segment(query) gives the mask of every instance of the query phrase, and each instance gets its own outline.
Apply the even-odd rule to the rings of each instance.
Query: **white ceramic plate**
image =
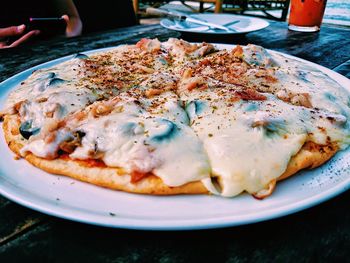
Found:
[[[23,160],[14,160],[13,155],[8,148],[3,137],[2,129],[0,129],[0,194],[18,203],[38,211],[55,216],[76,221],[105,226],[135,229],[162,230],[181,230],[215,228],[253,223],[279,217],[302,210],[320,203],[342,193],[350,188],[350,149],[339,153],[330,162],[314,170],[301,172],[291,178],[279,183],[273,195],[263,201],[259,201],[246,194],[233,198],[225,198],[214,196],[199,195],[191,196],[151,196],[132,194],[110,190],[74,180],[68,177],[52,175],[35,168]],[[0,84],[0,108],[8,94],[13,88],[30,75],[33,70],[52,66],[60,62],[70,59],[72,55],[42,64],[22,72],[8,79]],[[309,62],[306,62],[321,70],[349,90],[350,80],[328,69]],[[216,45],[220,48],[233,47],[226,45]],[[296,58],[291,56],[284,55],[289,58]]]
[[[259,18],[228,14],[203,14],[195,14],[191,15],[191,17],[204,21],[226,26],[232,30],[232,32],[223,31],[196,24],[184,22],[176,21],[166,18],[161,20],[160,24],[165,28],[182,32],[198,33],[203,34],[242,34],[251,32],[259,30],[265,28],[270,24],[267,21]]]

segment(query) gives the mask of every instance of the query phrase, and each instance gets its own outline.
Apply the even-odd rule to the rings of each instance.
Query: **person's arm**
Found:
[[[33,30],[23,35],[25,31],[26,26],[25,25],[21,25],[19,26],[13,26],[5,28],[0,28],[0,49],[4,48],[8,48],[15,47],[27,41],[33,37],[33,36],[37,35],[41,32],[37,30]],[[15,37],[18,36],[18,39],[17,39],[11,43],[12,42],[8,42],[8,38],[11,37]]]
[[[72,37],[80,35],[82,32],[82,28],[83,26],[78,12],[72,0],[52,0],[53,3],[57,13],[63,17],[67,24],[66,31],[66,36],[68,37]]]

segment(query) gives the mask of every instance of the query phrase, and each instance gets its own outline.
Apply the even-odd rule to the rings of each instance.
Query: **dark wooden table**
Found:
[[[223,229],[199,231],[158,232],[112,229],[88,225],[51,217],[31,210],[16,204],[0,196],[0,262],[130,262],[283,262],[350,262],[350,191],[313,208],[285,217],[251,225]],[[218,39],[204,39],[210,41],[246,44],[252,43],[307,59],[332,69],[350,78],[350,29],[324,25],[320,33],[300,33],[288,31],[285,23],[272,21],[270,27],[243,37],[229,37]],[[134,43],[142,37],[157,37],[161,40],[165,40],[169,37],[179,37],[179,33],[168,31],[155,24],[154,26],[142,26],[89,35],[67,40],[63,39],[35,44],[11,50],[0,50],[0,81],[5,79],[23,70],[43,62],[80,51],[128,43]],[[186,35],[182,37],[194,40],[204,40]]]

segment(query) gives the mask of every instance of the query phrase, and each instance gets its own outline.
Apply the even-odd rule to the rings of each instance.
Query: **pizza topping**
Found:
[[[85,135],[85,133],[81,131],[78,131],[74,132],[72,137],[68,137],[67,140],[63,141],[59,144],[59,149],[69,154],[73,152],[76,148],[76,147],[81,146],[81,141],[82,139]]]
[[[198,115],[202,113],[205,107],[206,106],[204,102],[197,99],[192,101],[191,101],[187,103],[185,109],[190,119],[194,119],[196,115]]]
[[[151,173],[146,173],[135,170],[133,170],[130,174],[131,178],[130,182],[132,183],[136,183],[140,181],[144,178],[151,175]]]
[[[233,56],[240,58],[243,58],[244,53],[243,48],[239,45],[236,46],[236,47],[232,49],[231,54],[232,52]]]
[[[72,139],[72,134],[64,130],[59,130],[57,131],[53,131],[53,133],[51,133],[47,134],[46,138],[41,138],[43,137],[39,136],[34,140],[32,140],[21,149],[20,152],[21,155],[24,156],[29,152],[30,152],[39,157],[49,159],[54,159],[58,157],[59,156],[58,152],[59,148],[59,145],[64,141],[68,141],[71,137]]]
[[[164,89],[158,89],[150,88],[152,89],[147,89],[145,92],[145,94],[148,98],[153,97],[159,95],[165,91]]]
[[[274,190],[276,186],[276,181],[274,178],[268,185],[266,189],[263,189],[257,192],[252,194],[255,199],[261,200],[271,195]]]
[[[81,53],[77,53],[74,57],[75,58],[81,59],[85,59],[90,58],[85,54]]]
[[[276,95],[278,98],[286,102],[290,103],[294,105],[301,106],[308,108],[312,108],[312,105],[310,99],[310,95],[307,93],[300,93],[296,94],[288,91],[284,89],[277,92]]]
[[[245,89],[247,90],[238,90],[234,92],[234,96],[235,96],[241,99],[246,100],[265,100],[267,99],[266,96],[265,96],[254,90],[250,89]]]
[[[272,117],[268,114],[264,112],[257,112],[255,117],[251,125],[252,128],[263,128],[265,133],[265,136],[269,136],[282,135],[286,134],[286,120],[285,120],[281,118]]]
[[[140,86],[145,88],[145,94],[147,97],[151,97],[159,95],[164,92],[171,90],[175,90],[177,85],[178,79],[176,76],[173,76],[168,73],[161,73],[157,72],[157,73],[150,75],[148,79],[140,83]]]
[[[309,108],[312,108],[312,105],[310,101],[310,95],[307,93],[301,93],[296,95],[291,98],[291,103],[295,105],[298,105]]]
[[[187,77],[182,79],[179,84],[178,87],[179,92],[197,90],[204,90],[208,88],[208,85],[206,80],[202,77],[197,76],[195,77]],[[187,76],[191,73],[188,72],[183,73]]]
[[[347,118],[343,115],[336,114],[338,115],[330,114],[328,114],[330,115],[326,116],[326,119],[332,123],[332,124],[336,124],[341,126],[346,124],[347,120]]]
[[[51,147],[46,148],[48,156],[53,156],[52,150],[56,147],[70,154],[70,157],[74,159],[101,158],[106,165],[112,167],[122,167],[128,171],[137,171],[138,175],[152,173],[160,177],[168,184],[172,186],[178,186],[190,181],[199,180],[209,175],[209,167],[207,159],[195,134],[183,123],[182,118],[174,119],[177,123],[164,118],[168,113],[160,113],[159,117],[151,116],[136,104],[131,101],[121,102],[117,106],[123,106],[124,112],[114,112],[97,118],[89,117],[80,123],[74,123],[74,118],[69,118],[65,126],[59,129],[56,138],[47,144],[51,143]],[[168,103],[161,106],[173,112],[182,111],[177,104]],[[27,145],[27,150],[36,151],[37,142],[33,142]],[[173,147],[176,145],[187,145],[191,147],[184,153],[182,147]],[[176,177],[175,173],[185,174],[184,176]],[[177,159],[176,163],[168,161]],[[78,136],[74,130],[79,131]],[[90,107],[91,111],[96,107]],[[104,127],[103,130],[97,127]]]
[[[164,119],[157,120],[158,124],[159,123],[156,127],[157,132],[150,138],[153,142],[154,141],[158,143],[161,143],[166,140],[169,140],[175,137],[178,133],[179,128],[176,125],[176,124],[168,120]]]
[[[145,51],[151,52],[155,52],[160,50],[161,46],[161,44],[158,39],[148,39],[144,38],[137,42],[135,46]]]
[[[186,59],[189,57],[195,58],[202,57],[207,54],[214,51],[215,49],[213,45],[205,43],[199,44],[190,44],[190,43],[180,39],[171,38],[166,42],[162,44],[168,49],[170,54],[175,57],[179,59]]]
[[[189,81],[188,82],[184,88],[188,90],[188,91],[192,91],[194,89],[206,89],[208,87],[202,78],[194,78]]]
[[[49,80],[48,85],[49,86],[53,86],[64,83],[66,81],[60,78],[53,78]]]
[[[35,101],[39,103],[45,102],[49,99],[45,97],[43,97],[38,99]]]
[[[255,77],[259,78],[263,78],[265,79],[267,83],[274,83],[278,82],[278,80],[277,78],[273,76],[274,72],[268,69],[258,69],[255,74]]]
[[[38,127],[32,127],[32,123],[34,123],[30,120],[31,121],[26,121],[21,124],[19,128],[20,133],[23,137],[24,138],[28,140],[31,136],[37,134],[40,130],[40,128]]]
[[[148,73],[154,73],[154,69],[141,65],[136,65],[135,67],[141,70],[141,72]]]
[[[274,67],[278,66],[278,64],[264,48],[260,46],[249,44],[244,49],[244,58],[249,64],[254,65],[261,66],[269,68],[270,67]]]
[[[113,104],[107,104],[99,103],[92,108],[92,113],[94,117],[95,117],[106,115],[113,111]],[[80,120],[83,120],[81,119],[83,118],[79,117]]]
[[[206,179],[202,181],[211,192],[227,196],[233,196],[245,190],[251,193],[257,193],[266,188],[269,182],[276,179],[286,167],[291,157],[298,152],[307,140],[311,140],[323,145],[330,143],[326,136],[331,136],[331,141],[339,140],[339,135],[328,123],[334,118],[314,118],[320,115],[320,110],[288,104],[271,94],[264,94],[262,99],[253,101],[250,96],[243,100],[235,100],[226,108],[223,97],[230,98],[230,94],[237,92],[231,87],[221,91],[217,88],[210,89],[204,92],[184,93],[190,101],[195,100],[206,106],[196,113],[193,103],[188,104],[187,109],[192,128],[203,142],[211,163],[213,175],[219,180],[215,180],[219,186],[213,186],[212,180]],[[344,120],[344,116],[336,114],[339,120]],[[321,131],[317,126],[328,127]],[[327,116],[332,116],[328,111]],[[260,167],[258,171],[254,169]]]
[[[179,186],[194,181],[202,181],[210,192],[226,196],[234,196],[245,190],[259,198],[267,197],[273,191],[276,181],[285,170],[290,160],[305,144],[332,145],[343,148],[350,144],[350,129],[347,121],[350,116],[349,94],[321,72],[311,69],[308,65],[292,60],[285,61],[284,57],[276,53],[271,54],[259,46],[249,45],[245,47],[238,46],[231,50],[216,51],[211,44],[192,44],[175,38],[161,44],[158,40],[143,39],[135,45],[123,46],[107,52],[78,56],[51,69],[38,70],[13,92],[7,101],[5,114],[19,114],[21,123],[19,131],[27,141],[21,151],[22,156],[30,152],[39,157],[50,159],[65,156],[89,167],[118,167],[130,174],[132,183],[140,182],[151,174],[158,176],[167,186]]]
[[[225,107],[222,101],[215,101],[215,90],[213,90],[207,95],[214,99],[209,102],[209,107],[204,107],[196,114],[189,114],[191,123],[195,123],[191,126],[203,143],[211,164],[213,176],[218,177],[217,183],[220,187],[214,187],[212,180],[206,179],[202,181],[211,192],[225,196],[233,196],[245,191],[252,193],[256,193],[262,189],[272,180],[276,179],[286,168],[291,157],[298,152],[305,142],[307,135],[302,123],[295,123],[295,116],[291,115],[292,108],[290,108],[279,119],[275,115],[281,115],[282,113],[272,113],[277,106],[277,101],[271,101],[272,97],[265,96],[265,100],[257,100],[254,109],[248,112],[243,111],[247,102],[243,100],[237,102],[229,108]],[[289,129],[296,124],[298,128],[294,130]],[[255,167],[263,167],[263,169],[255,169]]]
[[[53,118],[55,114],[59,114],[62,109],[62,106],[58,103],[50,103],[52,104],[47,104],[43,109],[44,116],[47,118]]]
[[[213,45],[205,43],[203,43],[201,47],[199,47],[196,51],[192,53],[192,56],[197,57],[202,57],[209,53],[214,51],[215,50]]]

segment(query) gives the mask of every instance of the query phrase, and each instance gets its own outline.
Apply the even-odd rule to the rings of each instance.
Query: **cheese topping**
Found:
[[[29,152],[43,158],[58,158],[63,151],[72,159],[98,159],[110,167],[120,167],[132,175],[132,183],[152,174],[159,176],[168,186],[178,186],[201,180],[210,192],[224,196],[234,196],[246,191],[253,194],[265,189],[285,171],[291,158],[298,153],[305,143],[312,142],[321,145],[334,145],[342,149],[346,148],[350,142],[349,115],[349,92],[323,73],[304,63],[290,59],[276,53],[270,54],[261,47],[250,45],[229,50],[217,50],[210,44],[191,44],[182,40],[172,39],[162,44],[157,40],[144,39],[135,45],[122,46],[107,52],[97,53],[87,57],[83,55],[49,69],[34,72],[22,85],[11,94],[5,107],[5,114],[19,113],[21,121],[20,133],[29,140],[21,150],[22,156]]]
[[[76,148],[74,152],[70,154],[70,158],[83,159],[100,156],[106,165],[112,167],[122,167],[129,172],[152,173],[160,177],[168,186],[179,186],[189,182],[208,177],[210,173],[210,166],[202,145],[195,133],[187,126],[187,121],[186,116],[181,108],[175,102],[164,105],[164,113],[154,114],[150,114],[142,108],[133,103],[129,104],[119,103],[117,107],[123,107],[123,111],[114,113],[95,119],[90,120],[75,129],[87,134],[82,138],[82,146]],[[180,113],[174,118],[170,117],[168,111],[173,114]]]

